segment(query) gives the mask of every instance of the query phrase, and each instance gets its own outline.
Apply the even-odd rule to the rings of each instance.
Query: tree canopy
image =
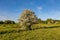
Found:
[[[25,10],[22,13],[19,19],[19,21],[23,29],[24,27],[26,28],[27,27],[27,28],[30,28],[30,27],[32,24],[37,23],[37,18],[34,12],[30,10]],[[26,26],[26,27],[25,26]]]

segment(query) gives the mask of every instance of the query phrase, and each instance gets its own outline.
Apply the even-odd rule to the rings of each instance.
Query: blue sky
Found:
[[[17,21],[20,15],[24,9],[30,9],[34,11],[36,16],[39,18],[43,19],[41,20],[46,20],[47,18],[58,19],[60,20],[60,0],[0,0],[0,20],[9,20],[7,19]]]

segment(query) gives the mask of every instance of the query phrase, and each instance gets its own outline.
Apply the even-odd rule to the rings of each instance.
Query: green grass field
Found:
[[[29,30],[25,31],[27,30],[23,31],[25,30],[20,30],[20,28],[16,27],[18,28],[14,27],[4,27],[0,26],[0,40],[60,40],[60,27],[53,27],[56,26],[60,26],[60,24],[36,24],[34,25],[32,25],[32,29],[34,28],[35,25],[35,28],[37,29],[31,30]],[[40,28],[42,27],[48,27],[46,28]],[[53,28],[50,28],[51,27]]]

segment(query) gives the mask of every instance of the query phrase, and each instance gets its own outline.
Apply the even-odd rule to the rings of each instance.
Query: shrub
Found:
[[[34,16],[34,12],[30,10],[25,10],[21,15],[20,20],[19,18],[19,22],[21,25],[22,29],[30,29],[31,31],[31,25],[37,23],[37,18],[35,14]]]
[[[5,20],[4,23],[7,24],[15,24],[15,22],[10,20]]]

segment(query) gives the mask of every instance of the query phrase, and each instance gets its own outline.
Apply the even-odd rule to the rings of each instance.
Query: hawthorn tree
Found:
[[[22,29],[27,29],[31,30],[31,25],[37,23],[37,18],[34,12],[30,10],[24,10],[21,15],[19,19],[19,22]]]

